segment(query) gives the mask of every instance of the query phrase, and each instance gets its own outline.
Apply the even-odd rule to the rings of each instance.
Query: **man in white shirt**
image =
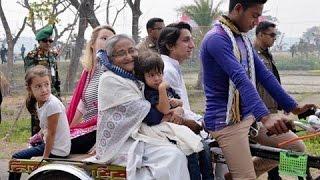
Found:
[[[203,117],[191,111],[186,88],[185,83],[183,79],[180,65],[186,60],[191,57],[192,51],[195,47],[191,33],[191,28],[188,24],[179,22],[181,23],[175,24],[170,24],[164,29],[160,35],[158,42],[161,55],[162,59],[164,62],[164,78],[168,83],[175,91],[181,98],[183,102],[183,108],[185,112],[185,117],[189,119],[199,120]]]
[[[181,64],[186,60],[191,57],[192,51],[195,46],[191,33],[191,27],[189,24],[182,22],[171,24],[162,29],[158,41],[159,50],[163,61],[164,61],[164,79],[175,92],[180,96],[183,103],[184,116],[183,118],[195,120],[196,125],[196,122],[201,124],[200,120],[203,117],[191,111],[186,88],[185,83],[182,76],[180,64]],[[198,153],[199,158],[198,158],[200,167],[201,175],[202,179],[214,179],[213,174],[213,170],[211,160],[211,155],[209,146],[204,142],[204,151]],[[191,179],[197,179],[199,172],[191,168],[189,168]],[[173,113],[172,120],[173,122],[175,118],[182,118]],[[192,165],[190,161],[195,162],[188,157],[188,163]]]

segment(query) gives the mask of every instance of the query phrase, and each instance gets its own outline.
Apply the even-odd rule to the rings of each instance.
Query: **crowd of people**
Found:
[[[195,46],[190,25],[184,22],[172,23],[166,26],[161,18],[151,18],[146,25],[148,35],[138,46],[132,38],[124,34],[117,34],[111,26],[104,25],[94,28],[82,59],[83,71],[75,89],[71,100],[66,110],[60,100],[60,83],[56,61],[56,54],[49,49],[52,42],[53,26],[46,26],[35,36],[40,45],[25,56],[26,84],[28,92],[27,106],[32,118],[32,130],[31,147],[13,154],[12,158],[29,159],[34,156],[67,158],[69,154],[89,153],[95,157],[93,162],[114,164],[126,167],[128,179],[186,179],[197,180],[214,178],[210,147],[199,134],[206,133],[217,140],[226,160],[229,171],[225,176],[226,179],[255,179],[262,174],[269,171],[269,179],[280,179],[276,161],[251,157],[248,134],[253,123],[260,133],[251,139],[263,145],[274,147],[280,142],[297,136],[289,129],[286,113],[300,114],[317,105],[312,104],[300,105],[280,86],[280,77],[269,49],[274,43],[276,36],[276,25],[271,22],[259,22],[266,0],[229,0],[229,13],[220,17],[213,25],[202,41],[199,54],[203,71],[203,86],[206,99],[206,108],[203,116],[191,111],[186,85],[184,81],[181,66],[190,57]],[[283,148],[302,152],[306,149],[301,140]],[[256,39],[252,45],[245,33],[256,26]],[[20,179],[20,173],[10,173],[9,179]],[[286,114],[282,113],[278,110],[283,110]]]

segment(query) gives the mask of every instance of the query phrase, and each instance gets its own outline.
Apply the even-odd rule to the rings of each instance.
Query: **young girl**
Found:
[[[58,98],[51,94],[51,82],[50,75],[48,71],[45,67],[41,65],[37,65],[26,72],[25,80],[28,92],[28,96],[32,96],[37,100],[36,107],[39,118],[41,131],[43,135],[44,143],[18,152],[13,155],[12,158],[19,159],[29,159],[35,156],[43,156],[43,158],[64,158],[68,156],[70,152],[71,143],[70,138],[70,131],[64,105],[62,103]],[[21,173],[10,173],[9,179],[20,179]]]
[[[157,109],[161,113],[165,116],[161,121],[168,121],[170,118],[170,112],[174,110],[179,113],[182,118],[184,112],[182,106],[182,102],[178,94],[171,88],[169,86],[163,79],[163,74],[164,64],[161,58],[157,53],[149,52],[144,52],[140,55],[139,60],[135,65],[135,74],[140,80],[144,82],[146,86],[144,91],[145,97],[151,104],[152,107]],[[198,135],[202,128],[199,124],[192,120],[186,119],[178,120],[173,123],[187,126],[194,132]],[[155,121],[154,124],[158,124]]]

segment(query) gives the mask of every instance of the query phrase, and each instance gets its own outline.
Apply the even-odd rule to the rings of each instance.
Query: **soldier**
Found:
[[[145,39],[138,44],[137,47],[139,50],[140,51],[148,50],[149,49],[153,51],[154,52],[158,53],[158,50],[157,43],[160,33],[160,32],[164,26],[164,21],[160,18],[152,18],[147,22],[146,27],[148,35]]]
[[[24,58],[26,48],[25,47],[23,43],[20,50],[21,50],[21,56],[23,60]]]
[[[3,43],[0,51],[1,57],[1,62],[2,64],[8,61],[6,59],[7,53],[7,49]]]
[[[60,97],[60,82],[58,74],[57,57],[58,53],[51,49],[53,29],[53,25],[48,25],[39,31],[36,35],[36,39],[40,45],[28,53],[24,60],[24,65],[25,71],[32,67],[38,65],[42,65],[48,68],[51,75],[52,84],[51,89],[52,87],[52,92],[55,96]],[[27,108],[31,115],[31,129],[32,135],[36,134],[40,130],[38,116],[37,118],[36,108],[35,106],[36,102],[34,98],[28,98],[26,101]]]

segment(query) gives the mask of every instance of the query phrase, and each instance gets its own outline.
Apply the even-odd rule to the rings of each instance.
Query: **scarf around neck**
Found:
[[[117,75],[122,77],[128,79],[132,80],[138,87],[141,91],[142,85],[142,84],[136,77],[133,73],[129,72],[118,66],[113,64],[109,59],[106,51],[101,49],[97,51],[96,55],[99,60],[99,62],[102,67],[104,71],[109,70],[116,74]]]
[[[249,73],[248,75],[250,80],[254,86],[255,88],[256,86],[254,61],[253,56],[253,52],[251,44],[249,39],[245,34],[240,32],[238,29],[231,21],[227,16],[221,16],[218,20],[218,24],[220,24],[222,28],[226,33],[231,40],[233,49],[233,52],[239,63],[241,63],[241,55],[240,50],[236,42],[235,35],[234,37],[235,34],[241,36],[244,42],[247,52],[248,56],[249,68]],[[240,94],[238,89],[237,91],[235,84],[229,78],[229,85],[228,100],[226,116],[226,121],[227,125],[237,123],[241,121],[240,102]]]

